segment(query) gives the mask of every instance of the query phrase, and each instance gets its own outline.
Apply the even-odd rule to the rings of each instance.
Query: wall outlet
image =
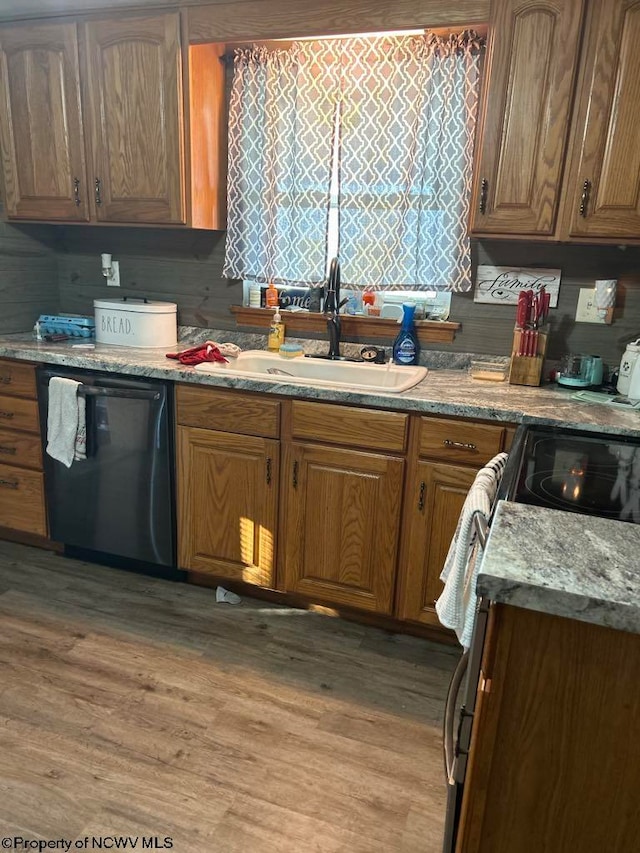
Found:
[[[601,324],[606,324],[607,320],[606,316],[600,316],[599,312],[595,304],[595,289],[584,288],[580,288],[578,301],[575,318],[577,322]]]
[[[119,261],[112,261],[111,266],[112,272],[110,276],[106,277],[107,286],[111,286],[118,287],[120,286],[119,265]]]

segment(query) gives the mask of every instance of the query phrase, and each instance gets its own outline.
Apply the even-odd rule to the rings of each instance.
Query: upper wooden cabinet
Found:
[[[158,16],[128,19],[91,21],[83,26],[86,60],[84,90],[95,216],[98,221],[182,223],[186,222],[184,194],[184,148],[182,134],[181,60],[179,18],[176,13]]]
[[[640,241],[640,59],[636,48],[640,34],[640,0],[496,0],[493,5],[491,34],[479,124],[470,225],[473,235],[537,238],[584,242]],[[580,34],[584,8],[587,12],[581,45]]]
[[[0,29],[0,141],[8,219],[185,225],[201,228],[221,229],[225,227],[225,129],[224,66],[220,59],[223,45],[182,45],[179,12],[134,17],[129,16],[89,21],[79,26],[74,23],[8,26]]]
[[[576,238],[640,239],[640,50],[640,0],[600,0],[591,4],[575,113],[575,138],[566,195],[565,237]]]
[[[472,199],[471,231],[479,235],[508,234],[550,236],[554,235],[571,110],[571,99],[578,56],[584,0],[499,0],[492,4],[492,22],[478,135],[478,142]]]
[[[72,24],[51,24],[42,26],[8,27],[0,31],[0,145],[6,214],[11,218],[22,219],[85,220],[89,218],[87,195],[76,26]]]

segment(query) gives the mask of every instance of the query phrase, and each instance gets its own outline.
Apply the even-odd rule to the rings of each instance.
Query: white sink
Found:
[[[235,359],[230,359],[228,364],[208,362],[194,366],[197,371],[214,375],[238,376],[282,383],[302,384],[320,387],[343,386],[353,390],[383,391],[387,393],[399,393],[415,386],[427,376],[427,368],[418,366],[399,366],[392,364],[382,365],[301,357],[285,358],[276,353],[260,351],[245,351]]]

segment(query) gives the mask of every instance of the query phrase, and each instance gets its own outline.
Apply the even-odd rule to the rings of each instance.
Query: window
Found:
[[[293,284],[317,284],[325,278],[328,258],[340,256],[343,283],[350,288],[441,290],[468,290],[471,286],[470,246],[466,231],[471,178],[473,134],[477,107],[480,41],[472,32],[447,38],[394,36],[301,42],[286,50],[268,51],[261,47],[236,52],[229,122],[229,216],[224,274],[230,277]]]

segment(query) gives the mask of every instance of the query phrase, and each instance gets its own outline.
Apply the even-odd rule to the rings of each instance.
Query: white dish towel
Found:
[[[46,453],[69,468],[75,460],[86,460],[86,402],[84,397],[76,394],[80,383],[74,380],[62,377],[51,377],[49,385]]]
[[[467,650],[470,646],[475,619],[476,605],[476,581],[482,551],[474,523],[474,515],[481,514],[488,521],[497,490],[509,454],[500,453],[478,472],[465,500],[455,533],[450,546],[440,578],[446,584],[435,604],[438,617],[444,626],[454,630],[462,646]]]

